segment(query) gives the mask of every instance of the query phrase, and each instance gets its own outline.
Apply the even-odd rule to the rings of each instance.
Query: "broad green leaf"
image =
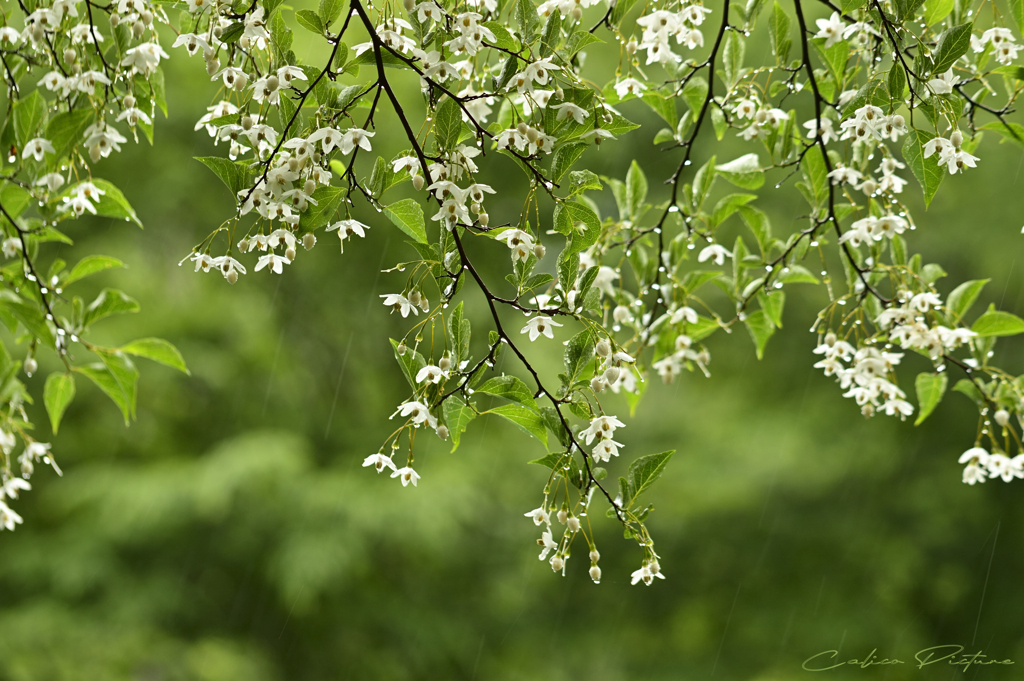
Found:
[[[628,508],[646,490],[661,476],[668,462],[676,451],[669,450],[661,453],[642,456],[633,461],[629,467],[626,478],[629,500],[623,498],[623,505]]]
[[[784,291],[778,290],[767,294],[762,291],[758,293],[758,299],[762,309],[765,313],[768,319],[778,328],[782,328],[782,315],[785,302],[785,295]]]
[[[1018,146],[1024,148],[1024,126],[1011,121],[1002,122],[1004,121],[995,120],[978,127],[982,130],[994,130],[1002,136],[1001,142],[1009,142]]]
[[[928,0],[925,4],[925,10],[923,14],[923,18],[926,25],[932,26],[938,23],[947,17],[953,9],[955,0]],[[1016,17],[1016,8],[1014,5],[1023,1],[1021,0],[1010,0],[1011,9],[1013,9]]]
[[[541,465],[561,475],[571,482],[576,488],[581,488],[584,482],[584,472],[574,457],[564,452],[553,452],[542,458],[530,461],[527,463]]]
[[[74,282],[91,275],[111,268],[124,267],[124,263],[118,259],[106,256],[98,255],[92,255],[84,258],[75,265],[64,280],[62,285],[65,287]]]
[[[646,92],[643,97],[643,101],[674,129],[678,123],[678,116],[674,97],[666,97],[656,92]]]
[[[769,20],[769,35],[773,52],[776,58],[776,62],[783,65],[787,60],[791,45],[790,30],[790,18],[777,0],[773,3],[773,9],[772,14]]]
[[[417,374],[426,364],[424,357],[417,351],[408,346],[404,354],[400,354],[398,350],[400,343],[394,339],[390,339],[396,359],[400,366],[411,387],[415,390],[417,386],[415,379]]]
[[[953,66],[954,62],[966,53],[970,46],[970,40],[973,23],[968,22],[948,29],[938,36],[937,45],[933,53],[934,68],[933,73],[942,74]]]
[[[987,407],[985,397],[974,382],[968,379],[960,379],[954,386],[953,390],[962,393],[971,399],[978,407],[983,409]]]
[[[63,415],[75,394],[75,385],[73,375],[69,373],[54,372],[48,376],[44,387],[44,404],[51,423],[51,427],[54,434],[58,432],[59,425]]]
[[[520,404],[510,403],[492,409],[483,413],[496,414],[511,422],[529,434],[534,436],[547,446],[547,430],[541,416],[536,412]]]
[[[559,146],[554,153],[551,164],[551,179],[556,185],[560,182],[562,178],[572,167],[584,152],[590,145],[587,142],[581,141],[574,141]]]
[[[638,221],[641,216],[641,212],[648,190],[648,184],[645,175],[635,160],[633,160],[627,173],[626,180],[627,199],[629,214],[631,218],[634,222]]]
[[[801,165],[815,200],[815,207],[823,205],[828,197],[828,185],[827,168],[819,148],[815,148],[804,155]]]
[[[133,222],[141,228],[142,224],[139,220],[134,210],[118,187],[106,180],[95,178],[91,182],[104,193],[96,205],[97,215],[119,219]]]
[[[1024,33],[1024,0],[1009,0],[1009,8],[1019,31]]]
[[[308,9],[304,9],[296,11],[295,16],[298,23],[309,31],[319,36],[323,36],[325,29],[325,23],[318,13]]]
[[[792,265],[784,269],[778,280],[778,281],[785,284],[799,283],[818,284],[819,280],[808,270],[804,267],[799,265]]]
[[[86,308],[82,325],[86,327],[110,315],[137,312],[140,308],[136,301],[119,290],[107,288],[103,290],[95,300]]]
[[[940,402],[946,390],[948,379],[946,373],[921,373],[916,377],[915,385],[919,406],[919,413],[914,425],[920,425],[932,412]]]
[[[342,187],[332,186],[319,186],[311,196],[318,204],[310,203],[300,217],[299,227],[303,231],[309,232],[326,225],[335,215],[338,207],[343,199],[345,191]]]
[[[462,112],[457,101],[446,97],[437,107],[435,115],[434,131],[437,143],[441,149],[450,150],[454,148],[458,142],[462,128]]]
[[[223,157],[194,157],[208,167],[222,181],[232,194],[232,198],[237,200],[239,192],[249,188],[249,176],[246,163],[240,164]]]
[[[50,167],[54,168],[60,160],[68,155],[75,144],[81,141],[84,130],[95,120],[95,111],[91,108],[87,108],[60,113],[51,118],[46,127],[45,138],[50,141],[56,151],[51,157]]]
[[[709,228],[715,228],[727,219],[741,207],[759,197],[755,195],[749,194],[737,194],[724,195],[717,203],[712,211]]]
[[[450,395],[443,404],[444,421],[448,428],[453,446],[451,451],[454,452],[458,447],[462,436],[469,424],[476,416],[476,412],[457,395]]]
[[[756,346],[756,355],[759,360],[763,358],[764,349],[768,341],[775,331],[775,327],[770,319],[763,310],[758,310],[748,315],[744,322]]]
[[[343,0],[320,0],[318,9],[319,17],[325,27],[329,27],[332,22],[337,19],[341,12],[344,4]]]
[[[601,227],[598,217],[589,207],[574,201],[559,202],[555,207],[553,219],[556,231],[569,236],[568,250],[573,253],[582,252],[595,243],[600,235]]]
[[[688,83],[684,86],[682,93],[684,99],[691,110],[695,120],[707,100],[708,88],[708,84],[706,80],[699,75],[690,79]]]
[[[130,396],[126,391],[122,383],[123,379],[128,379],[129,373],[122,371],[120,378],[115,376],[106,363],[94,363],[89,365],[73,367],[72,371],[83,375],[88,378],[118,406],[122,413],[126,426],[129,422],[134,411],[134,385]]]
[[[577,30],[571,34],[566,41],[563,53],[567,57],[571,59],[575,54],[589,45],[596,42],[604,42],[604,41],[586,30]]]
[[[902,149],[902,153],[911,171],[922,187],[926,207],[929,205],[943,179],[947,173],[945,167],[937,164],[935,155],[926,159],[923,156],[923,147],[935,135],[914,129],[908,133]]]
[[[742,66],[744,58],[745,44],[740,32],[733,31],[729,31],[726,36],[722,64],[725,76],[726,84],[730,89],[738,82],[742,70]]]
[[[521,404],[537,412],[539,408],[532,393],[526,384],[518,377],[508,375],[492,378],[479,387],[475,389],[474,393],[484,393],[504,398]]]
[[[404,199],[384,207],[383,212],[398,228],[417,241],[424,244],[428,243],[423,210],[420,204],[412,199]]]
[[[967,281],[955,288],[949,295],[946,302],[946,310],[953,315],[953,321],[962,321],[964,317],[976,300],[982,289],[991,280],[989,279]]]
[[[30,140],[41,136],[40,127],[46,115],[47,105],[39,90],[33,90],[30,94],[19,99],[14,104],[14,110],[13,114],[15,135],[19,150]]]
[[[0,307],[8,311],[33,335],[42,341],[43,345],[52,348],[55,342],[52,330],[44,318],[37,303],[29,303],[23,300],[16,294],[6,289],[0,289]]]
[[[496,39],[493,45],[502,49],[514,52],[519,49],[518,43],[512,34],[502,23],[495,21],[487,21],[480,24],[492,32]]]
[[[889,91],[890,97],[898,103],[902,102],[907,82],[906,72],[900,63],[894,63],[890,69],[887,79],[887,86]]]
[[[457,368],[461,362],[469,358],[469,348],[471,336],[471,325],[469,321],[463,318],[463,303],[461,300],[449,316],[448,325],[449,339],[451,343],[452,363]]]
[[[750,153],[724,164],[716,166],[716,172],[733,185],[747,189],[756,189],[761,187],[765,182],[764,173],[759,164],[759,159],[757,153]]]
[[[595,342],[593,330],[585,329],[572,337],[567,344],[564,353],[564,365],[571,384],[581,377],[586,367],[594,357]]]
[[[990,309],[975,321],[970,329],[982,337],[995,336],[1009,336],[1024,333],[1024,319],[1007,312]]]
[[[120,352],[146,358],[163,364],[189,375],[190,373],[182,356],[175,346],[168,341],[158,338],[143,338],[131,342],[119,348]]]
[[[28,190],[17,184],[9,182],[3,182],[0,186],[0,203],[4,208],[7,214],[17,219],[34,201],[32,194]]]
[[[243,35],[245,27],[244,22],[234,22],[224,29],[219,40],[226,44],[235,43]]]

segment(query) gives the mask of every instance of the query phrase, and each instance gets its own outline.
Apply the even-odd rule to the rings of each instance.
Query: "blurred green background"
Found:
[[[911,663],[920,648],[955,643],[1024,665],[1022,483],[964,486],[956,457],[973,443],[977,412],[965,397],[952,393],[922,428],[881,416],[866,422],[833,382],[811,367],[816,336],[806,332],[825,295],[823,288],[791,289],[784,324],[760,363],[744,330],[712,337],[712,378],[688,374],[671,386],[652,385],[622,434],[627,456],[613,464],[613,476],[634,456],[673,448],[679,451],[650,497],[658,509],[649,520],[668,579],[649,587],[628,585],[642,556],[601,513],[597,522],[604,580],[591,584],[582,557],[570,560],[564,580],[537,559],[536,527],[521,514],[538,505],[546,470],[525,464],[540,454],[529,437],[489,418],[474,421],[456,454],[432,437],[421,437],[416,466],[423,477],[415,490],[359,467],[391,431],[387,417],[408,393],[386,339],[408,328],[381,305],[378,295],[401,289],[403,276],[378,271],[414,254],[395,229],[374,214],[362,214],[373,229],[339,254],[332,234],[279,276],[252,272],[232,288],[218,274],[198,274],[176,263],[231,210],[229,194],[193,156],[211,153],[210,138],[191,130],[214,90],[200,87],[202,64],[178,51],[167,65],[171,118],[158,124],[155,147],[131,146],[96,171],[121,186],[147,228],[109,221],[83,222],[71,231],[78,243],[59,255],[70,261],[93,251],[120,257],[130,266],[89,283],[122,288],[140,300],[143,312],[108,326],[111,340],[160,335],[179,345],[193,376],[148,363],[142,368],[137,421],[125,429],[113,404],[84,382],[53,446],[65,477],[42,471],[17,505],[25,526],[0,536],[0,680],[85,679],[196,680],[347,679],[789,679],[808,675],[800,663],[815,653],[838,648],[841,659],[877,654],[907,660],[903,666],[829,671],[834,678],[951,679],[957,670],[942,663],[917,671]],[[1022,152],[987,138],[978,169],[948,180],[909,243],[951,273],[938,285],[945,294],[965,278],[993,277],[983,299],[1024,314],[1024,262],[1018,267]],[[639,154],[654,188],[677,161],[649,144],[660,125],[635,101],[622,111],[648,127],[588,154],[592,169],[619,177]],[[778,233],[802,226],[803,202],[792,187],[764,193]],[[508,254],[486,244],[473,246],[498,282]],[[486,322],[483,300],[466,287],[466,305],[480,339]],[[969,678],[1016,679],[1015,668],[974,667]],[[403,145],[382,124],[374,145],[387,154]],[[996,359],[1014,370],[1019,346],[1001,342]],[[914,357],[901,378],[905,388],[927,364]],[[517,210],[517,194],[495,197],[505,211]],[[34,405],[41,440],[49,436],[41,405]],[[46,370],[28,381],[39,395]],[[491,183],[507,189],[509,176],[491,175]]]

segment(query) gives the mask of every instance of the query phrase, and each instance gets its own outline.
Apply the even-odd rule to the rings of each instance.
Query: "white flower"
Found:
[[[420,476],[413,468],[407,466],[396,470],[391,474],[391,478],[400,477],[403,487],[406,487],[410,483],[416,486]]]
[[[602,462],[610,461],[612,456],[618,456],[618,449],[623,445],[610,439],[602,439],[595,447],[592,453],[595,460]]]
[[[1011,460],[1005,455],[1001,453],[992,453],[988,459],[987,466],[990,478],[1001,477],[1005,483],[1012,481],[1014,477],[1014,468],[1011,464]]]
[[[341,245],[341,251],[343,254],[344,241],[349,235],[356,234],[361,237],[365,238],[365,230],[370,227],[356,220],[350,219],[345,219],[327,227],[325,231],[330,231],[337,230]]]
[[[43,161],[44,157],[44,153],[55,153],[54,147],[48,140],[41,138],[34,138],[27,142],[22,152],[22,159],[32,156],[37,161]]]
[[[19,477],[12,477],[0,486],[0,500],[2,500],[5,496],[14,499],[18,498],[20,490],[30,491],[31,487],[30,483],[24,479]]]
[[[570,116],[579,124],[583,124],[591,113],[571,102],[567,102],[553,107],[557,111],[556,120],[564,120]]]
[[[375,132],[369,132],[359,128],[350,128],[344,133],[338,146],[342,154],[350,154],[357,146],[367,151],[372,150],[369,138],[374,136]]]
[[[649,586],[655,577],[662,579],[666,577],[659,571],[661,569],[653,570],[651,564],[645,563],[642,567],[631,574],[631,584],[634,585],[642,580],[644,584]]]
[[[400,311],[403,318],[408,317],[410,310],[414,315],[418,315],[418,308],[409,301],[405,296],[398,294],[387,294],[379,296],[385,299],[384,304],[391,307],[395,310]]]
[[[258,260],[254,271],[258,271],[269,266],[270,270],[277,274],[282,274],[284,265],[291,263],[287,258],[270,252],[269,254],[261,256]]]
[[[528,321],[521,331],[524,334],[528,333],[531,341],[534,341],[542,334],[549,338],[553,339],[553,327],[561,327],[563,325],[546,316],[536,316]]]
[[[579,434],[580,437],[585,439],[586,444],[591,444],[595,437],[600,437],[604,439],[611,439],[614,433],[617,428],[625,427],[625,424],[618,420],[615,416],[604,415],[593,418],[588,428],[583,430]]]
[[[702,249],[698,256],[698,262],[704,262],[712,258],[714,263],[720,266],[724,264],[725,258],[733,256],[725,247],[718,244],[712,244]]]
[[[433,429],[436,429],[436,418],[430,414],[429,409],[426,405],[417,401],[411,401],[402,404],[399,408],[399,412],[402,417],[411,417],[414,424],[418,426],[424,423]]]
[[[23,518],[10,508],[0,499],[0,524],[6,529],[10,531],[14,530],[16,525],[23,522]]]
[[[537,526],[544,524],[551,525],[550,513],[542,506],[524,514],[524,516],[532,519]]]
[[[615,84],[614,88],[619,98],[624,98],[629,95],[636,95],[641,98],[646,87],[642,82],[634,78],[630,77],[622,80]]]
[[[830,48],[837,42],[843,39],[844,25],[838,12],[833,12],[829,19],[821,19],[815,20],[819,30],[815,37],[825,39],[825,49]]]
[[[391,458],[381,453],[377,453],[369,456],[364,460],[362,466],[367,467],[374,466],[379,474],[386,466],[393,471],[397,470]]]
[[[429,382],[429,383],[438,384],[443,378],[447,378],[447,373],[438,367],[433,365],[428,365],[419,370],[416,376],[416,383]]]
[[[538,540],[538,544],[543,547],[538,560],[545,560],[550,551],[557,549],[558,544],[554,540],[550,530],[545,530],[542,534],[542,538]]]
[[[952,92],[954,86],[958,81],[951,68],[937,78],[929,80],[927,84],[934,94],[948,94]]]

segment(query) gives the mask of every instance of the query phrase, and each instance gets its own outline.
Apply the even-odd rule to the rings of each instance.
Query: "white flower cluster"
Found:
[[[864,143],[870,140],[895,142],[908,131],[904,117],[899,114],[885,115],[882,109],[873,105],[867,104],[855,110],[853,116],[844,120],[840,124],[840,140],[852,140],[856,143]]]
[[[826,376],[835,376],[841,388],[848,391],[842,396],[852,398],[860,405],[865,416],[871,416],[879,409],[883,410],[887,415],[905,417],[913,413],[914,408],[906,399],[906,394],[889,378],[894,378],[893,369],[903,357],[902,353],[885,352],[869,346],[855,348],[847,341],[838,339],[834,333],[828,332],[813,353],[825,356],[813,366],[823,369]],[[849,362],[850,366],[846,366],[843,362]]]
[[[789,114],[780,109],[761,104],[756,94],[750,93],[747,97],[737,101],[733,107],[733,113],[740,124],[749,119],[750,125],[737,134],[746,141],[751,141],[757,139],[765,139],[771,133],[775,131],[789,119]]]
[[[18,499],[20,492],[32,490],[28,481],[35,469],[35,465],[41,462],[52,467],[58,475],[62,473],[50,451],[52,445],[25,439],[25,451],[18,456],[21,475],[16,475],[8,468],[0,471],[0,530],[13,531],[24,519],[10,507],[8,501]],[[0,448],[8,460],[17,443],[15,435],[5,430],[0,430]]]
[[[542,549],[538,559],[543,561],[548,559],[553,571],[561,573],[564,577],[566,564],[569,557],[569,547],[573,540],[581,530],[582,526],[579,517],[571,513],[568,507],[564,505],[556,511],[548,506],[548,500],[546,497],[544,503],[539,507],[524,514],[525,517],[531,518],[536,526],[545,526],[541,538],[536,541]],[[593,546],[589,553],[591,564],[589,574],[594,583],[599,583],[601,578],[601,568],[597,565],[601,555]],[[552,514],[565,529],[559,541],[554,540],[552,528]],[[552,554],[550,560],[548,554]]]
[[[940,136],[935,137],[924,144],[923,157],[928,158],[937,153],[937,162],[939,166],[946,166],[950,174],[954,174],[960,171],[965,167],[976,167],[977,158],[961,148],[963,141],[963,134],[958,130],[953,130],[950,134],[948,139]]]
[[[983,32],[981,36],[971,35],[971,46],[974,53],[983,53],[990,46],[999,64],[1007,65],[1015,61],[1021,48],[1015,41],[1012,31],[1006,28],[994,27]]]
[[[890,330],[890,340],[899,343],[903,349],[917,349],[926,352],[932,360],[938,360],[948,351],[954,350],[978,334],[966,328],[951,329],[942,325],[929,326],[925,313],[941,306],[941,300],[938,295],[930,292],[912,294],[902,290],[897,297],[901,305],[888,308],[881,313],[875,321],[882,330]]]
[[[697,28],[711,10],[697,4],[684,4],[678,11],[657,10],[641,17],[636,22],[643,30],[639,48],[647,50],[647,64],[674,62],[679,62],[682,58],[671,50],[671,38],[675,38],[677,44],[685,44],[690,51],[704,45],[703,33]]]
[[[1005,482],[1009,482],[1017,478],[1024,478],[1024,454],[1019,454],[1011,458],[1000,452],[990,453],[982,447],[974,447],[964,452],[959,459],[959,463],[966,464],[963,473],[963,482],[972,485],[978,482],[983,482],[987,479],[1000,478]]]

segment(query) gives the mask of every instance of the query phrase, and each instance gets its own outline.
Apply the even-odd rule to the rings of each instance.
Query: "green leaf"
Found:
[[[65,287],[74,282],[91,275],[111,268],[124,267],[124,263],[118,259],[106,256],[98,255],[92,255],[84,258],[75,265],[64,280],[62,285]]]
[[[971,327],[972,331],[983,337],[994,336],[1009,336],[1024,333],[1024,319],[1010,313],[995,310],[990,308],[987,312],[977,319]]]
[[[948,379],[946,373],[921,373],[916,377],[915,385],[919,406],[919,413],[914,425],[920,425],[932,412],[940,402],[946,390]]]
[[[742,69],[742,65],[744,58],[745,44],[739,32],[731,31],[727,33],[725,42],[722,66],[724,71],[726,83],[730,89],[738,82]]]
[[[492,32],[496,39],[492,44],[499,48],[513,52],[518,51],[519,47],[518,42],[512,34],[502,23],[495,21],[487,21],[480,24]]]
[[[926,207],[929,205],[946,174],[945,167],[938,165],[933,157],[927,159],[923,157],[923,145],[935,136],[930,133],[914,129],[909,132],[902,148],[902,153],[911,171],[922,187]]]
[[[713,229],[719,225],[727,219],[741,207],[759,197],[751,194],[740,194],[736,193],[724,196],[717,202],[711,214],[709,227]]]
[[[457,368],[461,362],[469,358],[469,347],[471,335],[471,326],[469,320],[463,319],[463,302],[461,301],[449,316],[448,323],[449,338],[451,343],[452,363]]]
[[[515,18],[521,34],[526,42],[529,43],[533,41],[534,28],[538,21],[536,8],[531,0],[516,0],[515,9]]]
[[[926,26],[931,26],[937,24],[948,16],[954,7],[955,0],[927,0],[923,17]],[[1016,17],[1016,4],[1024,4],[1021,0],[1010,0],[1010,4]]]
[[[34,199],[31,192],[17,184],[7,182],[3,182],[0,186],[0,203],[4,208],[7,214],[12,217],[17,218],[32,204]]]
[[[82,374],[88,378],[118,406],[122,413],[126,426],[129,422],[134,412],[134,395],[135,387],[131,377],[131,370],[135,369],[126,358],[122,358],[127,365],[114,362],[96,363],[84,366],[73,367],[72,371]],[[117,376],[111,368],[111,364],[117,367]],[[135,375],[136,380],[138,375],[136,370]],[[126,381],[129,385],[125,385]]]
[[[758,189],[765,183],[764,173],[759,164],[759,159],[757,153],[749,153],[725,164],[716,166],[715,171],[733,185],[747,189]]]
[[[496,414],[511,422],[529,434],[534,436],[547,446],[547,430],[540,414],[520,404],[511,403],[500,406],[483,413]]]
[[[953,390],[961,393],[970,398],[980,408],[986,408],[986,399],[975,383],[968,379],[960,379],[955,385]]]
[[[887,80],[887,86],[889,91],[890,97],[898,103],[902,102],[907,82],[906,72],[901,64],[897,62],[892,65],[889,72]]]
[[[243,22],[234,22],[224,29],[220,38],[221,42],[228,44],[236,42],[244,33],[245,25]]]
[[[504,398],[521,404],[535,411],[540,410],[528,386],[518,377],[507,375],[492,378],[479,387],[475,389],[474,393],[484,393]]]
[[[400,354],[398,350],[399,342],[392,339],[390,339],[394,352],[394,354],[405,376],[411,387],[415,390],[417,386],[415,379],[416,374],[427,364],[421,353],[408,346],[404,355]]]
[[[437,107],[435,116],[434,131],[438,146],[445,150],[451,150],[457,145],[462,129],[462,112],[457,101],[446,97]]]
[[[467,429],[468,425],[476,416],[476,412],[457,395],[451,395],[445,401],[443,405],[444,420],[449,430],[449,436],[451,437],[453,446],[451,451],[454,452],[459,446],[462,434]]]
[[[62,417],[75,394],[75,385],[73,375],[69,373],[54,372],[48,376],[44,387],[44,404],[51,423],[52,432],[56,435]]]
[[[95,114],[92,108],[85,108],[57,114],[47,124],[45,138],[50,141],[55,150],[49,167],[54,168],[60,160],[68,155],[76,143],[80,142],[85,129],[95,120]]]
[[[699,75],[690,79],[688,83],[684,86],[682,93],[684,99],[693,113],[694,120],[698,117],[699,113],[707,99],[708,89],[708,84],[706,80]]]
[[[1024,126],[1014,122],[994,120],[987,123],[978,128],[982,130],[994,130],[1002,136],[1001,142],[1009,142],[1018,146],[1024,148]]]
[[[763,310],[758,310],[748,315],[744,322],[756,346],[756,355],[759,360],[763,358],[764,349],[768,341],[775,331],[775,327],[770,319]]]
[[[644,102],[674,129],[678,123],[678,116],[674,97],[666,97],[656,92],[646,92],[643,97]]]
[[[562,54],[569,60],[578,52],[589,45],[598,42],[603,43],[604,41],[586,30],[577,30],[570,35],[565,44]]]
[[[309,31],[319,36],[323,36],[325,29],[325,23],[318,13],[308,9],[297,10],[295,16],[298,23]]]
[[[168,341],[158,338],[143,338],[131,342],[119,348],[120,352],[146,358],[160,363],[190,375],[189,371],[182,356],[176,347]]]
[[[551,181],[558,184],[562,178],[571,168],[584,152],[590,145],[586,142],[582,141],[574,141],[559,146],[554,153],[551,164]]]
[[[28,95],[23,97],[15,102],[13,114],[15,137],[19,148],[23,147],[30,140],[38,136],[39,128],[46,116],[47,106],[45,101],[38,90],[34,90]]]
[[[412,199],[404,199],[384,207],[384,213],[397,227],[417,241],[424,244],[428,243],[423,210],[419,203]]]
[[[111,315],[137,312],[140,308],[136,301],[119,290],[107,288],[103,290],[95,300],[86,308],[82,326],[87,327],[97,321]]]
[[[341,12],[344,4],[343,0],[320,0],[318,10],[320,19],[325,27],[329,27],[332,22],[337,19]]]
[[[555,208],[553,218],[556,231],[565,234],[570,238],[567,248],[571,253],[577,253],[585,250],[596,242],[601,232],[601,226],[598,217],[589,207],[574,201],[559,202]]]
[[[970,46],[970,39],[973,23],[969,22],[948,29],[938,36],[936,49],[933,53],[934,68],[932,73],[941,74],[951,68],[957,59],[966,54]]]
[[[1024,0],[1009,0],[1009,8],[1019,31],[1024,33]]]
[[[0,307],[6,309],[34,336],[39,339],[48,347],[53,347],[55,340],[53,334],[42,313],[37,303],[27,303],[16,294],[6,289],[0,289]]]
[[[312,231],[326,225],[336,213],[338,206],[343,198],[345,190],[341,187],[331,186],[319,186],[311,196],[317,203],[308,205],[307,210],[300,215],[299,228],[304,231]]]
[[[580,378],[585,368],[594,357],[595,343],[594,333],[589,329],[585,329],[569,339],[564,352],[564,364],[570,385]]]
[[[782,328],[782,315],[785,302],[785,293],[780,290],[766,294],[762,291],[758,293],[758,299],[768,319],[778,328]]]
[[[791,46],[790,31],[790,19],[777,0],[773,3],[773,9],[772,14],[769,20],[769,34],[773,52],[776,58],[776,63],[783,64],[786,62]]]
[[[642,456],[633,461],[630,465],[626,477],[629,500],[623,498],[623,506],[629,508],[643,492],[649,488],[662,474],[668,462],[676,450],[669,450],[661,453]]]
[[[816,148],[805,155],[801,165],[815,200],[815,207],[823,205],[828,197],[828,185],[827,168],[823,157],[819,149]]]
[[[953,315],[953,321],[962,321],[964,317],[976,300],[982,289],[991,280],[989,279],[966,281],[954,289],[949,295],[946,302],[946,310]]]
[[[786,284],[799,283],[818,284],[819,280],[808,270],[804,267],[799,265],[791,265],[779,278],[779,282]]]
[[[208,167],[227,187],[231,193],[233,199],[237,200],[239,192],[249,188],[249,175],[246,163],[239,164],[223,157],[194,157]]]
[[[626,179],[627,203],[630,217],[635,222],[639,220],[641,216],[641,211],[648,192],[648,184],[645,175],[635,160],[633,160],[627,173]]]

